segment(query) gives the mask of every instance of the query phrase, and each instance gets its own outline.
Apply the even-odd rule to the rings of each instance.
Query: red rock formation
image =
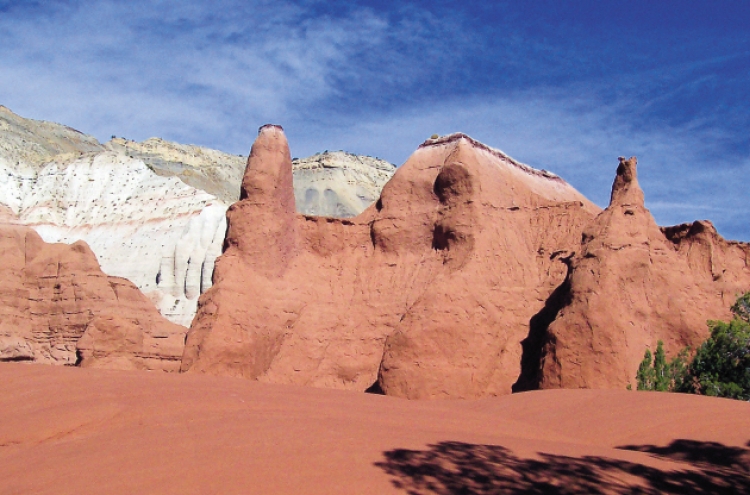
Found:
[[[412,398],[467,397],[509,393],[520,374],[521,342],[529,333],[530,320],[543,309],[552,292],[564,281],[567,269],[562,260],[579,241],[583,228],[600,210],[558,177],[526,166],[461,134],[426,142],[399,170],[385,187],[377,204],[350,220],[295,215],[289,153],[283,131],[277,126],[264,126],[252,149],[243,182],[242,199],[228,211],[229,225],[224,253],[216,265],[213,288],[202,296],[183,356],[182,370],[242,376],[263,381],[363,390],[377,383],[384,393]]]
[[[696,347],[708,337],[706,319],[726,319],[730,317],[728,309],[738,294],[750,289],[750,244],[725,241],[708,221],[660,229],[644,205],[643,193],[637,181],[636,159],[621,159],[612,191],[610,206],[585,229],[580,250],[572,260],[565,305],[549,328],[544,349],[540,383],[542,388],[624,388],[629,383],[634,384],[637,369],[646,348],[655,349],[658,340],[663,340],[667,354],[674,354],[686,346]]]
[[[94,367],[178,370],[186,329],[164,319],[145,296],[128,280],[103,274],[95,256],[83,241],[70,244],[45,244],[37,233],[26,227],[2,226],[0,230],[0,360],[14,360],[73,365],[80,359],[80,365]]]

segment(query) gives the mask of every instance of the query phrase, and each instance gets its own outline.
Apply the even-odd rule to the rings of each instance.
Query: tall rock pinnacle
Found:
[[[697,347],[708,336],[705,320],[728,318],[728,309],[737,294],[750,289],[750,267],[742,261],[750,257],[750,245],[725,241],[713,229],[701,228],[703,224],[660,229],[644,204],[644,196],[637,180],[636,161],[634,157],[627,160],[620,158],[610,204],[584,231],[578,254],[571,259],[566,301],[556,318],[548,327],[541,366],[541,388],[624,388],[629,384],[634,385],[636,371],[646,348],[655,349],[658,341],[663,341],[668,355],[673,355],[686,346]]]
[[[287,140],[281,127],[274,125],[265,125],[260,128],[258,137],[252,147],[242,182],[240,201],[229,208],[227,215],[229,226],[225,243],[225,250],[236,248],[246,256],[248,260],[257,260],[255,268],[269,275],[283,272],[293,254],[295,243],[295,219],[296,215],[291,156]]]
[[[624,157],[619,157],[619,163],[615,180],[613,184],[610,202],[610,206],[617,204],[622,205],[627,204],[640,206],[644,206],[644,195],[637,180],[637,157],[632,157],[626,160]]]

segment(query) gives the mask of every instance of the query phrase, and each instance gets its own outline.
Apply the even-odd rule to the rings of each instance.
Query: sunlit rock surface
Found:
[[[183,145],[155,138],[140,142],[115,137],[103,145],[93,138],[63,125],[23,118],[0,105],[0,222],[32,226],[47,242],[71,243],[84,239],[96,255],[104,273],[128,278],[151,299],[163,315],[175,323],[189,326],[195,313],[198,296],[211,286],[214,261],[220,253],[226,229],[225,213],[229,205],[238,199],[246,158],[192,145]],[[382,186],[395,171],[395,167],[381,160],[334,151],[295,161],[295,190],[298,208],[305,213],[335,216],[354,216],[376,199]]]

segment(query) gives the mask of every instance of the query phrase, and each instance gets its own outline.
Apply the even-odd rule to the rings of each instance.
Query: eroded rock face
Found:
[[[109,144],[103,147],[92,137],[58,124],[24,119],[4,108],[0,111],[0,222],[32,226],[47,242],[73,243],[82,239],[91,247],[106,273],[127,278],[146,294],[167,318],[188,327],[192,319],[200,292],[210,286],[214,260],[220,253],[226,225],[224,214],[229,204],[168,174],[159,175],[142,160],[131,156],[136,150],[124,147],[116,150]],[[165,143],[150,154],[161,158],[160,164],[167,168],[170,159],[185,159],[191,146],[169,155],[170,147]],[[219,152],[201,154],[195,151],[191,165],[205,155],[207,164],[205,173],[211,176]],[[174,164],[174,176],[181,170],[187,175],[200,176],[192,169],[184,170]]]
[[[13,205],[12,214],[5,222],[31,226],[48,242],[72,243],[82,239],[92,246],[105,272],[129,279],[148,295],[163,314],[175,322],[187,326],[192,319],[199,294],[210,286],[214,260],[220,253],[226,225],[224,214],[227,206],[213,196],[188,186],[176,178],[158,177],[141,162],[112,152],[102,152],[77,157],[68,162],[52,161],[41,168],[31,181],[9,180],[2,192],[7,196],[20,198]],[[8,179],[20,179],[9,171]]]
[[[739,294],[750,289],[750,244],[727,241],[720,237],[710,223],[706,221],[660,229],[644,205],[643,193],[637,181],[636,159],[621,159],[612,191],[610,205],[584,230],[582,243],[570,263],[570,273],[558,316],[550,325],[545,338],[539,383],[542,388],[622,388],[634,383],[637,369],[646,348],[655,349],[658,340],[663,340],[668,355],[673,355],[686,346],[696,347],[709,336],[705,320],[730,318],[729,308]]]
[[[97,256],[105,273],[128,278],[151,299],[163,315],[175,323],[188,327],[194,316],[199,295],[211,285],[214,261],[220,253],[226,229],[225,211],[238,197],[246,160],[241,157],[197,146],[183,145],[155,138],[140,143],[116,137],[102,146],[94,138],[62,125],[23,118],[0,106],[0,223],[30,225],[48,242],[86,241]],[[392,165],[373,159],[337,152],[299,160],[295,190],[299,192],[298,206],[311,213],[350,216],[360,212],[377,197],[379,189],[395,170]],[[306,201],[318,197],[326,200]]]
[[[525,166],[461,133],[425,143],[397,172],[383,190],[379,202],[355,218],[347,220],[297,215],[293,207],[291,162],[284,132],[276,126],[265,126],[253,146],[243,182],[242,200],[229,209],[226,251],[217,261],[213,287],[201,297],[198,313],[189,331],[182,370],[242,376],[263,381],[363,390],[375,384],[388,394],[412,398],[467,397],[509,393],[519,377],[523,339],[529,334],[529,322],[565,278],[566,267],[561,259],[579,242],[583,228],[600,210],[557,176]]]
[[[0,361],[31,361],[40,363],[124,369],[142,369],[175,371],[179,369],[186,329],[163,318],[144,295],[129,280],[105,275],[101,270],[92,251],[82,240],[72,244],[47,244],[29,227],[1,226],[0,231]]]

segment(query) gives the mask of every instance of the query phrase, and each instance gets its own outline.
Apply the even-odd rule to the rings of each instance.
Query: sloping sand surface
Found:
[[[1,363],[0,368],[0,494],[52,493],[59,494],[322,494],[639,493],[750,493],[750,403],[675,394],[593,390],[561,390],[534,392],[474,401],[412,401],[345,391],[273,385],[223,377],[84,369]]]

